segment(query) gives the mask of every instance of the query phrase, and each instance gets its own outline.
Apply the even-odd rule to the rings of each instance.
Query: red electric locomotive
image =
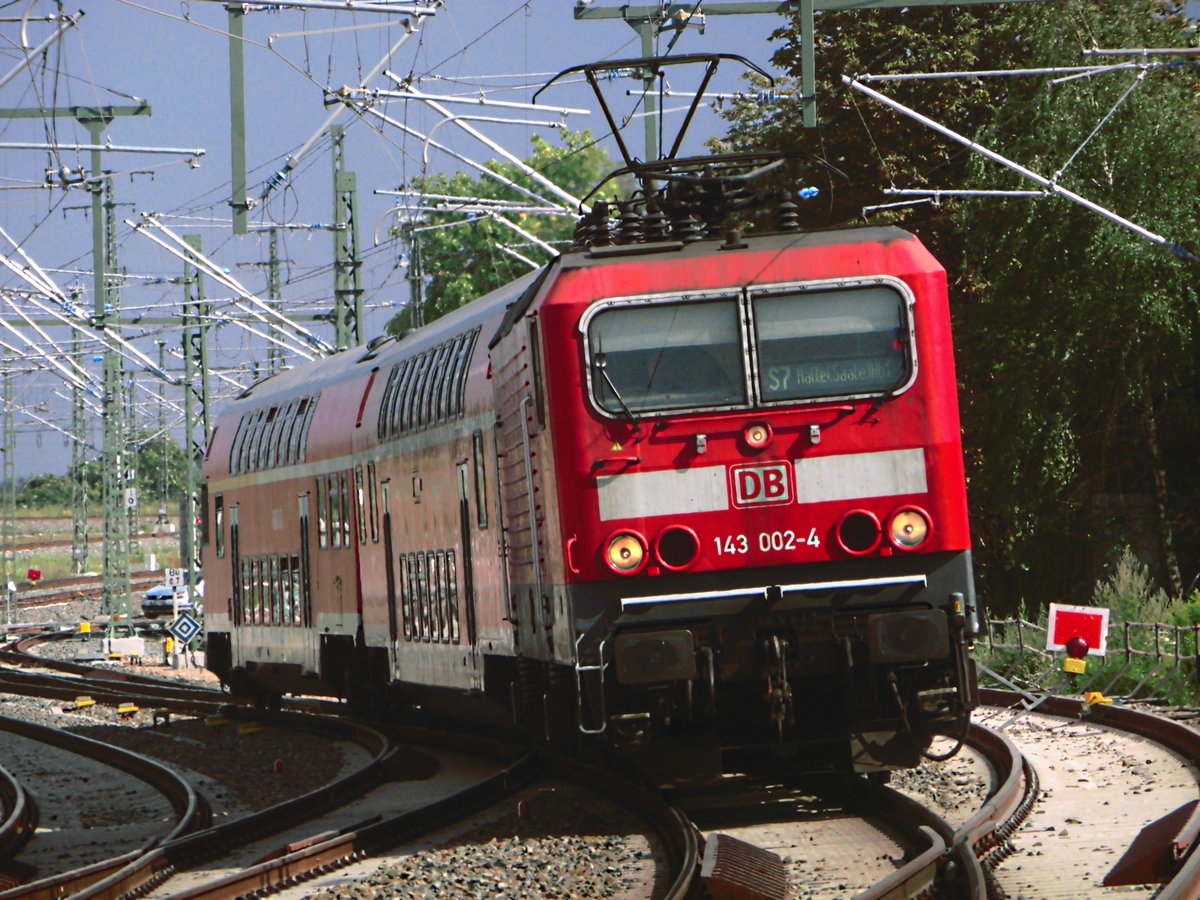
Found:
[[[542,269],[415,332],[304,365],[253,386],[220,416],[205,459],[208,664],[233,691],[271,700],[286,692],[343,695],[373,706],[509,716],[552,741],[585,734],[653,761],[681,746],[772,747],[801,761],[868,772],[915,764],[935,734],[960,734],[977,699],[970,650],[977,628],[945,272],[914,236],[891,226],[799,231],[783,198],[776,232],[752,236],[705,231],[721,183],[656,167],[657,204],[623,206],[615,235],[600,203],[578,232],[586,240]]]

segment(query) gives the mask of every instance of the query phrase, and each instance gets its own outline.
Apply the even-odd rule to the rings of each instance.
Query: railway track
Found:
[[[111,815],[121,817],[128,802],[127,780],[94,769],[99,762],[153,783],[179,812],[179,824],[166,829],[157,813],[149,817],[159,831],[150,836],[145,822],[125,823],[132,845],[125,849],[112,842],[104,842],[102,858],[82,858],[78,852],[51,852],[33,864],[16,857],[8,881],[20,881],[0,893],[1,898],[77,896],[116,897],[143,890],[164,878],[164,867],[173,871],[185,860],[200,860],[289,827],[346,803],[386,777],[384,765],[394,765],[395,747],[375,729],[328,717],[282,713],[246,718],[227,708],[231,721],[218,723],[210,719],[200,725],[201,730],[219,724],[245,734],[271,729],[290,736],[274,741],[273,746],[295,741],[300,734],[316,735],[323,742],[353,742],[362,749],[362,763],[333,781],[252,814],[214,825],[207,803],[183,773],[116,746],[117,736],[109,731],[111,742],[93,740],[58,729],[26,723],[4,724],[12,732],[54,741],[73,756],[62,765],[75,772],[70,793],[55,800],[64,804],[55,817],[65,821],[80,803],[79,786],[87,783],[87,794],[112,809]],[[74,838],[78,846],[97,843],[91,824],[83,823],[83,832]],[[26,793],[44,795],[49,785],[44,776],[25,786]],[[193,732],[182,739],[201,744],[204,735]],[[195,701],[185,698],[181,708],[190,712]],[[56,828],[61,840],[72,841],[72,835]],[[39,696],[47,695],[42,688],[32,688]],[[28,824],[14,823],[14,832]],[[160,740],[173,738],[157,731]],[[144,729],[128,728],[134,736]],[[47,803],[38,802],[44,816]],[[0,832],[0,844],[10,839]]]
[[[1029,766],[1041,772],[1041,794],[1025,825],[1006,836],[994,872],[998,890],[1015,897],[1032,889],[1043,899],[1125,894],[1131,885],[1161,885],[1154,896],[1174,900],[1200,896],[1200,856],[1196,854],[1200,824],[1196,811],[1200,795],[1200,733],[1170,719],[1114,705],[1088,705],[1084,700],[1066,697],[1033,698],[1005,691],[983,689],[982,701],[996,708],[991,715],[992,728],[1003,728],[1021,747]],[[1026,711],[1031,702],[1037,702],[1034,712]]]
[[[718,894],[722,856],[735,862],[747,853],[784,875],[781,897],[796,889],[818,896],[907,897],[934,886],[966,897],[1057,896],[1103,895],[1100,875],[1088,882],[1044,848],[1048,841],[1067,846],[1066,828],[1046,831],[1053,793],[1039,773],[1047,762],[1021,755],[1036,715],[1050,714],[1061,718],[1036,728],[1061,735],[1051,748],[1107,741],[1106,734],[1133,734],[1190,764],[1200,760],[1200,735],[1177,722],[1116,707],[1092,706],[1067,698],[1048,698],[1035,713],[1024,712],[1020,695],[988,691],[992,729],[972,728],[967,751],[979,758],[978,771],[994,772],[992,788],[974,810],[936,816],[916,809],[926,803],[894,797],[890,789],[869,789],[862,797],[841,796],[840,820],[850,822],[856,809],[869,808],[876,825],[849,824],[835,848],[855,847],[842,876],[814,839],[801,849],[780,835],[807,815],[818,832],[834,832],[831,796],[804,812],[794,798],[802,786],[788,784],[784,795],[768,782],[730,779],[728,804],[679,793],[677,806],[652,797],[657,813],[636,813],[642,849],[624,855],[614,896],[681,896],[701,884]],[[240,833],[232,840],[211,829],[158,846],[127,873],[110,872],[79,896],[234,896],[271,889],[285,896],[319,897],[325,885],[374,878],[441,878],[449,871],[471,879],[499,873],[511,880],[529,864],[510,859],[506,841],[529,848],[539,818],[555,821],[554,802],[599,807],[600,799],[579,800],[589,790],[605,801],[618,797],[615,776],[602,772],[595,791],[557,768],[560,763],[539,757],[496,765],[433,788],[433,782],[464,764],[441,749],[410,750],[407,763],[381,761],[373,785],[329,806],[330,812],[307,824],[267,828],[254,844]],[[1190,897],[1200,890],[1200,868],[1191,851],[1197,828],[1186,815],[1154,851],[1137,851],[1152,861],[1141,868],[1163,882],[1158,897]],[[91,672],[76,663],[38,660],[39,666],[64,666],[72,682],[58,688],[62,699],[84,684],[114,704],[120,696],[144,696],[146,705],[168,706],[171,684],[122,672]],[[247,710],[230,709],[219,692],[187,686],[181,709],[204,715],[213,707],[240,722],[266,722]],[[439,776],[406,784],[411,802],[405,807],[391,794],[408,764],[427,768],[434,759]],[[1138,821],[1120,845],[1071,851],[1075,857],[1121,856],[1147,822]],[[24,669],[1,690],[30,690],[37,679],[54,677]],[[1159,784],[1148,799],[1149,820],[1163,815],[1168,795]],[[1032,873],[1044,854],[1048,868],[1068,870],[1058,879],[1070,883],[1057,894],[1051,876]],[[398,732],[391,745],[415,748],[423,738]],[[551,877],[552,857],[569,853],[545,848],[541,877]],[[610,836],[580,835],[584,847],[615,840]],[[1200,795],[1193,773],[1182,787]],[[1080,821],[1071,833],[1087,832],[1095,823]],[[533,818],[522,818],[519,809],[539,811]],[[22,804],[5,800],[5,812]],[[317,808],[306,800],[305,814]]]
[[[96,599],[103,595],[103,584],[100,576],[79,576],[75,577],[41,581],[34,585],[25,585],[17,594],[17,609],[22,610],[30,610],[70,601]],[[131,593],[135,596],[153,586],[162,583],[163,577],[161,572],[143,572],[132,574],[130,579]]]
[[[691,885],[698,855],[694,833],[666,802],[607,773],[539,753],[529,753],[485,779],[413,809],[404,809],[346,833],[320,835],[285,847],[285,853],[193,889],[168,894],[174,897],[230,897],[271,892],[283,897],[323,897],[326,891],[359,879],[377,883],[387,879],[423,884],[432,896],[568,896],[575,895],[614,896],[611,884],[603,894],[605,876],[614,882],[636,880],[635,892],[616,896],[645,897],[684,897]],[[605,830],[608,817],[623,814],[624,827],[644,835],[646,851],[641,854],[641,873],[624,869],[617,875],[609,865],[578,868],[582,858],[608,859],[612,851],[588,851],[583,835]],[[479,856],[490,855],[489,865],[479,866]],[[513,851],[523,860],[504,860]]]
[[[0,830],[0,845],[10,848],[0,869],[0,884],[11,889],[61,865],[62,858],[70,858],[74,866],[101,864],[111,857],[141,852],[149,844],[159,844],[209,826],[212,814],[207,802],[183,776],[151,758],[83,736],[13,718],[0,717],[0,730],[5,734],[10,766],[20,766],[20,775],[10,773],[11,782],[26,799]],[[107,811],[81,794],[80,786],[93,780],[122,784],[121,807]],[[22,749],[13,748],[19,741],[29,745]]]

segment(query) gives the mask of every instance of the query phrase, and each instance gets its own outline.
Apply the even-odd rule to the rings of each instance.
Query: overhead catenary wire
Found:
[[[164,249],[188,263],[195,265],[210,277],[234,291],[249,307],[241,307],[265,324],[273,323],[285,329],[283,334],[301,338],[302,344],[289,343],[281,339],[273,339],[274,343],[286,349],[291,349],[307,359],[315,358],[306,348],[313,348],[322,353],[334,352],[332,345],[290,319],[246,289],[240,282],[201,252],[192,247],[150,213],[145,213],[141,224],[126,220],[126,224]],[[166,236],[169,241],[159,238],[150,228]]]
[[[131,362],[169,381],[170,377],[159,368],[157,364],[131,343],[112,330],[105,330],[101,335],[90,320],[83,317],[77,307],[53,280],[49,278],[1,226],[0,235],[7,240],[26,263],[25,267],[20,266],[0,252],[0,264],[35,288],[36,291],[52,302],[52,306],[31,297],[27,300],[68,327],[82,332],[89,337],[113,346],[114,350]]]
[[[177,306],[179,301],[171,299],[169,290],[154,291],[154,300],[147,302],[139,299],[139,305],[132,307],[123,301],[119,308],[120,324],[115,316],[109,320],[109,328],[104,332],[98,333],[90,329],[89,307],[80,303],[79,296],[72,287],[66,285],[66,280],[63,275],[87,275],[86,263],[73,272],[67,272],[65,267],[59,265],[41,270],[48,273],[50,278],[58,278],[64,281],[65,291],[58,289],[43,295],[37,287],[34,291],[35,295],[40,298],[37,302],[44,305],[48,315],[71,328],[73,332],[105,346],[105,341],[115,338],[135,342],[144,341],[148,335],[164,333],[173,327],[169,319],[177,317],[177,308],[174,315],[153,315],[150,311],[165,304],[173,303]],[[294,316],[297,309],[316,308],[328,298],[316,299],[316,287],[318,280],[328,274],[331,266],[327,265],[311,267],[289,261],[283,274],[282,284],[287,291],[289,314]],[[243,296],[234,288],[230,287],[230,292],[238,296],[224,303],[224,315],[216,315],[205,321],[231,326],[222,331],[235,347],[239,339],[236,334],[241,333],[242,347],[255,349],[258,338],[258,332],[245,328],[234,320],[247,319],[252,323],[261,315],[268,315],[251,300]],[[473,29],[472,34],[467,35],[461,40],[462,46],[456,53],[463,54],[493,29],[509,19],[527,14],[532,4],[526,3],[509,4],[509,9],[499,11],[499,15],[487,15],[480,19],[478,11],[472,11],[473,23],[481,23],[488,30],[476,37],[479,29]],[[205,24],[200,17],[195,16],[195,3],[189,11],[185,5],[179,9],[182,15],[175,15],[170,10],[154,9],[148,5],[122,0],[122,5],[150,14],[164,17],[218,35],[227,36],[226,30],[219,27],[215,28]],[[56,60],[51,59],[45,71],[50,72],[55,84],[48,86],[44,81],[34,87],[40,99],[39,104],[44,107],[52,107],[57,100],[60,83],[67,84],[63,79],[74,79],[71,74],[58,66]],[[170,224],[174,221],[171,216],[176,213],[203,212],[207,207],[215,210],[218,205],[227,204],[227,196],[220,196],[214,192],[221,188],[215,188],[213,192],[172,208],[169,213],[160,213],[163,222]],[[287,196],[286,210],[280,208],[280,203],[273,204],[271,209],[263,208],[263,227],[274,227],[282,231],[291,231],[300,230],[291,219],[293,196],[290,192]],[[557,196],[549,199],[536,196],[542,192],[536,191],[529,193],[529,202],[521,209],[512,211],[525,214],[535,211],[567,215],[572,213],[557,204]],[[346,32],[365,32],[369,29],[377,31],[408,27],[398,22],[374,24],[357,24],[345,27],[307,29],[308,35],[335,34]],[[291,4],[298,8],[338,10],[356,13],[368,11],[365,3],[360,2],[333,2],[302,4]],[[319,50],[314,56],[314,68],[302,71],[299,65],[300,59],[284,60],[324,92],[329,88],[318,83],[324,59]],[[381,269],[380,262],[386,263],[390,271],[395,268],[395,262],[388,253],[388,248],[378,247],[366,251],[361,257],[365,265],[370,260],[370,265]],[[162,284],[178,283],[181,279],[167,275],[144,275],[136,276],[121,272],[113,272],[109,277],[126,281],[135,278],[140,278],[150,282]],[[410,4],[410,12],[416,12],[415,18],[429,19],[436,7],[440,11],[444,4]],[[150,328],[135,329],[132,338],[128,323],[131,311],[145,315]],[[286,159],[292,163],[291,179],[303,177],[306,171],[303,160],[299,160],[297,152],[293,152]],[[122,348],[122,356],[141,368],[154,369],[153,361],[133,354]],[[117,96],[132,96],[119,91],[105,87],[96,87],[95,102],[99,104],[106,102],[106,97],[100,95],[105,92]],[[287,9],[289,4],[265,4],[250,4],[256,10],[273,13]],[[12,316],[12,321],[32,338],[32,343],[41,347],[42,338],[27,329],[19,316]],[[453,79],[447,79],[437,73],[418,73],[414,77],[417,85],[431,78],[445,83]],[[221,248],[232,245],[232,239],[228,239],[223,243],[218,240],[216,248],[205,246],[209,257],[218,258],[222,255]],[[46,318],[40,307],[32,306],[28,300],[22,302],[33,318]],[[65,149],[65,144],[61,147],[54,145],[55,150],[64,154],[86,152],[87,147],[81,144],[78,148]],[[288,343],[287,351],[295,354],[297,359],[308,358],[306,354],[300,352],[292,344],[294,339],[290,336],[285,339]],[[317,159],[321,138],[307,150],[306,160]],[[467,213],[485,213],[489,204],[481,203],[478,208],[464,207],[461,211]],[[197,270],[209,275],[220,283],[218,276],[221,266],[214,271],[197,265]],[[277,55],[270,45],[270,41],[264,44],[247,41],[246,46],[257,46]],[[380,43],[391,43],[398,35],[383,31]],[[402,4],[385,2],[378,4],[388,7],[388,12],[399,12]],[[57,132],[61,127],[65,133],[66,126],[48,119],[47,128]],[[378,296],[388,282],[386,278],[383,284],[367,289]],[[377,120],[356,110],[361,119],[370,120],[370,124],[374,127]],[[518,85],[497,87],[495,91],[524,89]],[[296,343],[311,347],[307,338],[295,338]],[[277,162],[272,168],[266,170],[264,174],[268,174],[278,171],[281,165]],[[51,216],[57,213],[57,206],[43,217],[48,221],[52,221]],[[10,254],[18,268],[23,265],[22,260],[14,254]],[[489,82],[489,76],[483,75],[473,79],[480,82]],[[372,54],[360,54],[360,63],[364,58],[369,64]],[[323,172],[313,162],[311,170],[323,176]],[[152,269],[152,266],[145,266],[135,263],[142,272]],[[454,60],[453,54],[437,65],[444,68],[444,62]],[[390,130],[384,125],[377,129],[381,135]],[[439,98],[440,102],[450,103],[459,102],[448,98]],[[213,337],[214,345],[220,345],[224,343],[221,339]],[[291,34],[281,30],[280,41]],[[221,306],[224,301],[213,301],[214,309]],[[125,241],[128,237],[128,231],[120,236],[119,241]],[[123,173],[106,173],[105,177],[111,178]],[[280,221],[273,226],[268,221],[277,217]],[[234,386],[233,382],[222,377],[223,383],[228,383],[230,387]],[[401,39],[411,41],[412,34],[408,33]],[[31,243],[29,249],[31,254],[38,255]],[[73,164],[69,156],[64,156],[63,161]],[[67,42],[63,42],[64,51],[71,48]],[[314,299],[298,299],[293,293],[298,293],[302,298],[306,297]],[[278,346],[268,336],[267,341],[273,346]],[[520,78],[527,82],[530,75],[526,74]],[[513,189],[519,193],[523,190],[514,185]],[[287,331],[286,326],[280,326],[279,331]],[[404,138],[411,146],[411,141],[406,134]],[[260,324],[258,331],[268,330]],[[394,303],[384,303],[385,306],[394,306]],[[54,335],[55,329],[51,328],[49,334]],[[465,100],[460,102],[479,102],[475,99],[471,101]],[[159,245],[162,250],[171,253],[166,248]],[[40,39],[35,37],[32,43],[36,43]],[[494,85],[488,83],[489,92]],[[135,233],[139,233],[137,227],[133,225]],[[161,326],[160,330],[154,330],[154,326]],[[523,176],[520,181],[528,183]],[[508,80],[514,76],[503,76]],[[89,62],[89,71],[85,74],[91,75]],[[43,235],[48,230],[43,227]],[[178,259],[178,254],[170,254]],[[490,174],[481,177],[491,178]],[[352,34],[352,40],[358,39]],[[139,319],[133,319],[135,325]],[[553,247],[546,251],[553,252]],[[294,253],[298,258],[301,253]],[[124,337],[120,337],[123,329]],[[298,246],[293,242],[292,247]],[[208,206],[204,205],[207,200]]]
[[[584,206],[581,200],[563,189],[512,153],[464,121],[450,113],[448,109],[433,97],[417,92],[416,98],[459,127],[494,152],[500,154],[524,174],[547,189],[551,193],[568,203],[573,208],[586,212],[591,211]],[[403,84],[403,79],[389,71],[384,71],[385,76]],[[432,142],[427,136],[427,143]]]
[[[869,87],[854,77],[842,75],[843,84],[860,92],[909,117],[992,161],[997,163],[1038,184],[1051,193],[1069,200],[1100,215],[1105,218],[1192,262],[1200,263],[1200,258],[1184,247],[1058,184],[1053,180],[1023,166]]]
[[[435,141],[430,141],[430,145],[474,169],[482,175],[498,182],[538,203],[548,206],[557,206],[553,202],[487,167],[487,166]],[[364,115],[371,115],[411,136],[423,138],[427,137],[414,128],[403,123],[372,107],[368,106],[359,112]]]

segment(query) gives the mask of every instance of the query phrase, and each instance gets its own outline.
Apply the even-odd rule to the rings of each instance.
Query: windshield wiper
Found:
[[[612,393],[618,404],[637,434],[641,434],[640,423],[622,397],[615,384],[607,372],[607,361],[605,352],[599,352],[593,355],[593,366],[597,370]]]

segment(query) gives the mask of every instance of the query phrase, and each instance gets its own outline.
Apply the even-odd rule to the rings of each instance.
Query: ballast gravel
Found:
[[[666,888],[659,839],[645,835],[646,824],[605,798],[571,785],[540,786],[513,799],[507,807],[482,814],[465,826],[433,834],[424,845],[407,849],[383,861],[366,861],[307,885],[302,893],[284,892],[284,900],[302,896],[314,900],[446,900],[450,898],[619,898],[637,900],[663,895]]]
[[[177,717],[155,720],[154,710],[142,709],[124,715],[112,706],[98,704],[76,708],[74,703],[0,693],[0,715],[75,733],[155,759],[180,773],[208,800],[216,823],[231,820],[309,792],[367,761],[367,753],[352,744],[270,727],[256,728],[234,721]],[[37,801],[41,824],[22,857],[45,877],[130,850],[169,830],[170,808],[153,790],[127,775],[0,730],[0,757]],[[96,620],[98,601],[85,600],[25,611],[25,617],[40,624],[74,629],[80,621]],[[66,659],[98,655],[98,636],[43,643],[43,654]],[[217,684],[210,672],[196,667],[177,669],[160,664],[130,667],[143,674]]]

